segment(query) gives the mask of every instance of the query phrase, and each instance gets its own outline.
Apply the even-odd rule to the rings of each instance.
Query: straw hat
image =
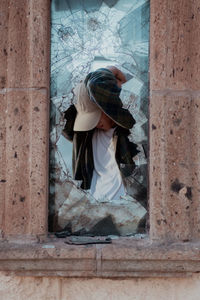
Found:
[[[91,130],[96,127],[100,119],[101,115],[101,110],[96,104],[91,101],[88,95],[84,82],[81,83],[77,85],[74,91],[77,103],[75,105],[77,112],[77,113],[74,125],[74,131],[87,131]]]

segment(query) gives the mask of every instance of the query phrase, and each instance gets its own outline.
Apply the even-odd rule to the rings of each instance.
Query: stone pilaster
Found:
[[[198,48],[200,27],[199,22],[200,10],[198,7],[198,1],[179,1],[151,1],[151,14],[150,91],[150,150],[149,171],[150,183],[149,181],[150,197],[150,237],[154,239],[173,240],[190,240],[199,238],[199,212],[200,208],[199,199],[199,183],[200,181],[198,164],[199,160],[199,149],[200,139],[199,135],[200,91],[200,84],[199,77],[200,73],[199,62],[199,53]]]
[[[50,43],[49,39],[50,25],[50,15],[49,1],[25,1],[1,1],[2,22],[3,32],[1,36],[1,44],[0,61],[2,66],[0,76],[0,95],[1,111],[2,117],[0,122],[1,152],[0,159],[2,163],[0,178],[0,187],[1,191],[0,206],[0,223],[2,236],[8,236],[25,235],[25,236],[46,234],[47,230],[48,166],[48,123],[49,115],[48,111],[49,103],[49,53]]]

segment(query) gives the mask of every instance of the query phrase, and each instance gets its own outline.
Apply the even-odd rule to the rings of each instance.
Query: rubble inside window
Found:
[[[119,235],[126,236],[146,232],[145,221],[147,213],[147,187],[148,121],[148,66],[149,32],[149,0],[52,0],[51,57],[51,101],[50,124],[50,189],[49,212],[49,232],[64,232],[69,235]],[[120,97],[124,106],[129,109],[136,121],[129,137],[137,146],[139,153],[134,159],[136,166],[133,174],[127,178],[125,183],[128,194],[119,200],[95,199],[88,191],[80,189],[80,182],[74,180],[72,172],[72,144],[61,134],[65,123],[63,112],[74,102],[73,90],[78,83],[84,79],[89,72],[109,65],[115,65],[125,74],[127,81],[122,87]]]

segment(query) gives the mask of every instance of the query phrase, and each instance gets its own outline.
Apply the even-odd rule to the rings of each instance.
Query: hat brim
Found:
[[[124,108],[119,105],[119,102],[121,102],[120,98],[118,97],[117,101],[112,101],[112,105],[110,105],[110,102],[101,101],[101,103],[97,102],[95,98],[96,97],[93,97],[95,104],[111,119],[118,125],[126,129],[131,129],[136,122],[129,110]]]
[[[85,83],[88,90],[90,99],[110,118],[118,125],[122,127],[127,129],[131,129],[135,123],[135,121],[132,115],[128,109],[123,108],[123,104],[119,96],[122,89],[118,87],[116,79],[111,71],[103,68],[102,68],[90,73],[86,76]]]
[[[129,111],[130,110],[120,107],[113,107],[113,108],[111,111],[109,107],[105,106],[101,105],[103,106],[98,105],[98,104],[96,101],[97,106],[111,119],[118,125],[126,129],[131,129],[135,123],[135,120],[132,115]]]
[[[101,110],[98,109],[98,110],[91,112],[77,112],[77,114],[74,125],[74,131],[88,131],[94,129],[97,125],[100,119],[101,115]]]

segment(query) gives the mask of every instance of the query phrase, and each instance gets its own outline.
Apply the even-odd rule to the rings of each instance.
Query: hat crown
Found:
[[[101,109],[94,103],[90,99],[88,95],[87,90],[84,83],[82,82],[75,88],[74,93],[76,99],[76,103],[75,105],[77,112],[77,113],[74,125],[74,130],[77,131],[86,131],[94,129],[97,125],[100,119],[101,115]]]
[[[74,89],[75,99],[75,106],[78,112],[93,112],[98,111],[100,110],[97,105],[90,100],[87,90],[84,83],[82,82]]]

